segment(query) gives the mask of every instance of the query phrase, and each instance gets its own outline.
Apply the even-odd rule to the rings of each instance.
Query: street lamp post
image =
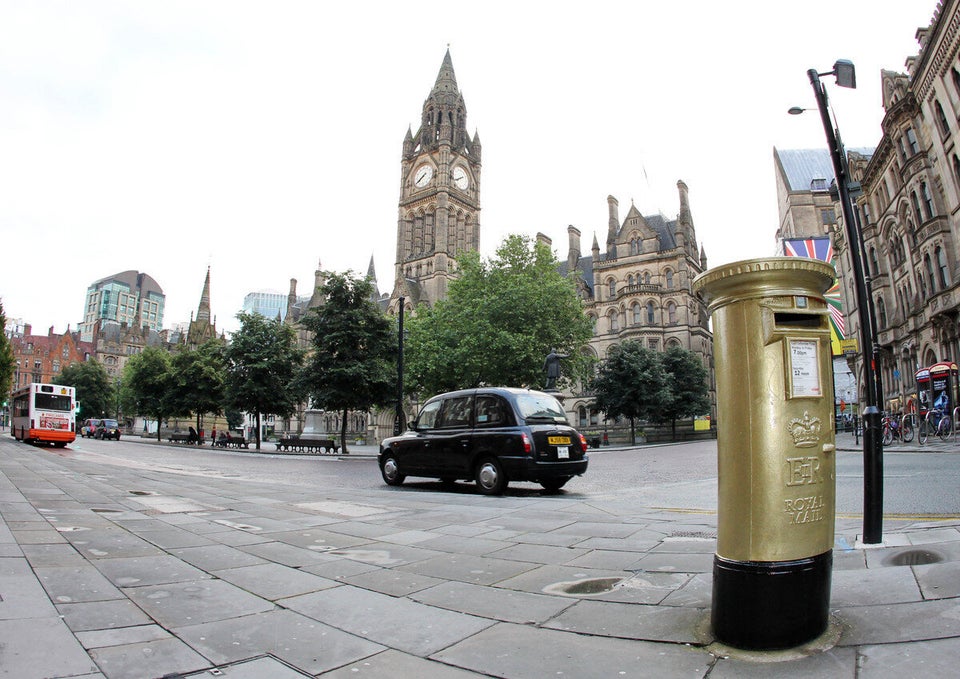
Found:
[[[401,295],[398,299],[399,312],[398,319],[398,346],[397,369],[396,405],[394,431],[394,435],[400,435],[402,432],[404,418],[402,401],[403,397],[403,364],[404,342],[404,319],[405,297]]]
[[[871,310],[872,306],[863,265],[863,240],[858,219],[853,209],[850,193],[850,180],[847,160],[838,129],[831,122],[828,109],[826,89],[820,79],[820,75],[834,75],[838,86],[856,88],[855,70],[852,61],[838,60],[831,72],[819,73],[815,68],[807,71],[817,102],[833,165],[844,222],[859,315],[859,329],[863,362],[865,400],[866,406],[863,413],[864,501],[863,542],[868,545],[882,542],[883,485],[883,470],[881,427],[881,412],[878,406],[880,386],[879,364],[875,339],[876,328]],[[790,113],[798,113],[803,109],[791,109]]]

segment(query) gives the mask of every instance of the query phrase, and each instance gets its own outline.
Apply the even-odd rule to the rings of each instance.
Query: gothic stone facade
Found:
[[[588,348],[596,359],[605,360],[614,346],[626,340],[639,341],[649,348],[660,351],[675,346],[698,354],[712,379],[713,372],[712,339],[705,309],[692,291],[692,280],[707,268],[705,251],[698,249],[686,183],[678,181],[680,212],[676,220],[666,220],[661,215],[643,216],[633,204],[621,223],[619,215],[619,202],[612,196],[608,196],[608,224],[605,248],[602,252],[595,235],[591,255],[582,256],[579,229],[568,226],[569,246],[567,260],[561,266],[564,273],[575,272],[579,291],[594,326],[594,334]],[[574,393],[565,399],[564,405],[573,423],[583,429],[600,425],[602,415],[595,410],[590,393]]]

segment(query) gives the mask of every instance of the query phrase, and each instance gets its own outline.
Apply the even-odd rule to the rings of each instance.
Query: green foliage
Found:
[[[642,419],[660,423],[669,422],[673,424],[675,439],[675,423],[677,419],[689,418],[709,412],[710,405],[707,382],[707,372],[696,354],[678,347],[670,347],[663,354],[647,348],[637,341],[628,340],[614,347],[608,359],[602,363],[593,384],[597,407],[609,417],[627,417],[632,421]]]
[[[0,397],[3,401],[7,400],[12,388],[12,379],[14,372],[14,364],[15,360],[11,344],[5,332],[6,322],[6,318],[2,302],[0,300]]]
[[[303,319],[303,325],[313,333],[312,351],[298,381],[301,393],[308,395],[315,407],[342,411],[345,415],[347,410],[366,411],[375,406],[387,405],[395,400],[396,350],[396,334],[392,323],[372,300],[373,286],[367,279],[357,278],[349,270],[346,274],[326,273],[326,283],[319,289],[326,301]],[[346,449],[346,415],[342,420],[341,445]]]
[[[406,341],[407,389],[429,394],[482,385],[504,385],[543,388],[545,382],[544,361],[551,349],[569,356],[565,361],[563,374],[567,376],[582,374],[589,360],[582,351],[592,335],[592,324],[585,314],[573,282],[559,273],[557,261],[547,246],[524,236],[513,235],[506,238],[493,259],[483,262],[475,251],[466,253],[458,260],[461,276],[450,284],[447,298],[431,308],[419,307],[409,323]]]
[[[73,363],[64,368],[57,379],[59,383],[76,388],[76,398],[81,402],[80,420],[93,417],[113,417],[117,408],[117,393],[104,366],[97,361],[91,360],[83,362]]]
[[[125,364],[122,382],[121,397],[124,412],[137,414],[158,421],[157,436],[161,440],[160,422],[169,415],[177,414],[170,402],[172,379],[171,357],[166,351],[155,347],[147,347],[139,354],[132,356]]]
[[[242,325],[233,336],[224,353],[226,365],[226,393],[228,406],[256,415],[256,448],[260,447],[260,413],[269,413],[282,417],[289,417],[295,410],[298,401],[294,379],[303,361],[303,352],[297,347],[295,332],[291,327],[274,320],[269,320],[260,315],[241,312],[237,317]]]
[[[678,347],[669,347],[662,356],[663,365],[669,376],[671,389],[671,397],[660,412],[660,417],[655,420],[661,422],[689,418],[709,413],[710,403],[707,380],[708,374],[697,354]]]
[[[222,411],[225,394],[225,367],[222,344],[217,340],[210,340],[194,350],[184,350],[172,357],[172,376],[171,395],[172,407],[176,414],[194,413],[198,418],[197,429],[200,430],[199,419],[202,414],[211,413],[218,416]]]
[[[628,340],[613,347],[607,360],[601,363],[592,385],[598,407],[608,418],[626,417],[633,421],[637,419],[655,419],[670,400],[669,378],[658,352],[644,347],[640,341]]]

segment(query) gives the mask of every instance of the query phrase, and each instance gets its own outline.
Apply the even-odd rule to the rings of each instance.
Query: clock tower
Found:
[[[409,127],[403,143],[401,167],[401,187],[398,216],[395,287],[389,305],[390,312],[396,314],[399,296],[405,296],[407,309],[414,309],[420,303],[433,304],[446,297],[449,280],[457,275],[455,258],[461,252],[479,249],[480,223],[481,146],[478,133],[471,138],[466,129],[466,108],[457,84],[448,48],[433,88],[423,105],[420,127],[414,135]]]

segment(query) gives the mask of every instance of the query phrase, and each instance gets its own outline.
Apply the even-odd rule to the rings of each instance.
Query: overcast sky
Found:
[[[816,107],[806,70],[829,71],[837,58],[851,59],[857,67],[858,90],[839,89],[825,77],[845,145],[874,147],[881,135],[880,69],[905,72],[904,60],[918,53],[915,30],[930,23],[937,0],[737,0],[534,2],[435,3],[207,0],[103,1],[0,0],[0,296],[8,317],[33,324],[34,333],[78,328],[87,287],[96,280],[132,268],[152,275],[166,293],[166,327],[195,314],[208,264],[211,268],[212,310],[221,329],[233,330],[246,293],[270,289],[284,293],[294,277],[301,295],[310,294],[316,268],[365,273],[373,255],[381,293],[393,290],[402,142],[408,127],[415,129],[448,45],[466,107],[468,132],[479,131],[483,147],[481,251],[490,256],[508,233],[547,234],[562,261],[567,253],[567,224],[580,228],[585,251],[607,232],[607,195],[618,197],[622,219],[633,200],[642,213],[677,217],[677,180],[687,183],[697,235],[713,265],[774,254],[777,211],[772,148],[824,148],[824,134],[817,111],[789,117],[789,106]]]

